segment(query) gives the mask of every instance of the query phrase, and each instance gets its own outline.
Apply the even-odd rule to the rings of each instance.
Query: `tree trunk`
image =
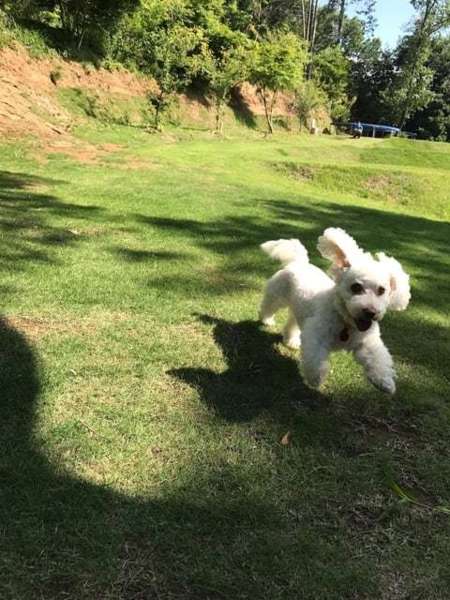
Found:
[[[315,41],[317,28],[318,12],[318,0],[314,0],[312,4],[312,11],[311,26],[309,42],[310,57],[309,62],[307,66],[306,79],[311,81],[313,73],[313,65],[315,50]]]
[[[262,99],[264,107],[266,120],[269,132],[271,135],[274,132],[272,118],[272,112],[269,108],[269,105],[267,99],[267,93],[265,89],[264,88],[260,90],[259,94]]]
[[[154,126],[156,131],[160,131],[161,127],[160,126],[160,120],[161,104],[163,100],[162,95],[158,98],[158,102],[155,105],[155,115]]]
[[[303,37],[306,41],[307,38],[306,23],[306,13],[305,0],[301,0],[302,16],[302,21]]]
[[[346,0],[340,0],[340,6],[338,23],[337,38],[337,42],[340,46],[342,43],[342,39],[344,22],[346,5]]]
[[[217,134],[222,135],[223,133],[223,98],[217,96],[216,101],[216,126],[215,130]]]

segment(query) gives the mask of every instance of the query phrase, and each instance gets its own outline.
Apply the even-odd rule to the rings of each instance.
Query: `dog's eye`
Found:
[[[361,294],[363,293],[364,289],[362,285],[358,283],[353,283],[355,284],[352,284],[350,289],[353,294]]]
[[[378,296],[382,296],[385,292],[385,288],[381,286],[377,288],[377,294]]]

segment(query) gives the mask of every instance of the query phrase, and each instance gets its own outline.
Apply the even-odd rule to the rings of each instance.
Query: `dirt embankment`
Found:
[[[34,58],[21,46],[7,47],[0,49],[0,135],[7,138],[33,135],[48,152],[62,152],[74,156],[81,155],[88,160],[90,154],[94,155],[98,150],[76,139],[71,133],[72,127],[83,117],[74,113],[61,99],[61,90],[74,90],[93,98],[100,108],[107,103],[109,107],[130,105],[140,101],[142,107],[146,105],[145,98],[148,92],[156,84],[150,79],[122,70],[112,71],[85,65],[58,57]],[[181,95],[179,99],[179,117],[204,126],[214,125],[213,109],[203,100]],[[264,116],[264,108],[253,87],[244,83],[238,94],[239,106],[235,106],[235,111],[241,111],[250,119]],[[274,112],[275,116],[293,118],[292,100],[289,96],[280,94]]]
[[[111,72],[104,69],[96,69],[57,57],[35,59],[31,57],[25,49],[18,46],[14,48],[5,47],[0,50],[0,133],[3,137],[14,138],[28,136],[36,136],[48,152],[61,152],[74,155],[85,153],[88,160],[90,151],[94,155],[94,149],[78,141],[71,135],[70,131],[76,120],[73,114],[62,105],[58,96],[58,90],[62,88],[76,88],[126,100],[135,96],[144,96],[153,82],[124,71]]]
[[[73,61],[66,61],[59,58],[34,59],[23,48],[17,47],[0,49],[0,131],[5,134],[19,135],[33,133],[48,137],[60,135],[69,128],[74,117],[62,107],[57,95],[57,88],[82,88],[116,96],[126,99],[135,96],[144,96],[152,82],[125,71],[110,72],[104,69],[89,68]]]

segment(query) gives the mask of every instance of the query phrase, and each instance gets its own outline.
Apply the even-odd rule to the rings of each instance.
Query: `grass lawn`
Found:
[[[252,136],[222,140],[194,132],[153,136],[119,127],[98,129],[90,125],[77,134],[98,144],[115,143],[122,147],[89,165],[60,156],[37,160],[33,143],[2,145],[0,164],[0,281],[2,318],[0,332],[0,598],[9,599],[243,600],[448,599],[450,586],[450,393],[449,371],[450,233],[450,145],[421,142],[279,135],[270,140]],[[399,372],[397,396],[389,399],[372,388],[348,355],[333,356],[331,375],[320,394],[306,389],[298,373],[295,354],[282,346],[279,333],[259,326],[256,320],[262,285],[276,267],[258,249],[259,243],[278,237],[299,237],[310,250],[314,261],[324,267],[315,250],[316,237],[328,226],[344,226],[364,247],[394,255],[411,275],[413,299],[408,311],[387,316],[381,326]],[[416,500],[403,502],[398,487]],[[290,444],[279,443],[289,430]]]

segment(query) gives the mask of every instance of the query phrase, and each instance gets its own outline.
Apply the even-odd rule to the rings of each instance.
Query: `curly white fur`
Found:
[[[379,389],[390,394],[395,393],[395,373],[391,356],[381,339],[379,324],[387,309],[405,310],[410,300],[409,277],[394,258],[378,253],[375,259],[359,247],[353,238],[340,228],[327,228],[318,241],[318,249],[323,256],[331,261],[330,277],[309,262],[307,251],[298,240],[279,240],[267,242],[261,245],[262,250],[285,266],[268,281],[260,311],[261,320],[267,325],[273,325],[275,313],[282,308],[289,307],[289,317],[284,330],[284,341],[290,347],[303,349],[301,365],[305,382],[312,387],[318,387],[324,382],[329,370],[328,356],[332,350],[345,350],[353,352],[356,360],[362,365],[369,380]]]

